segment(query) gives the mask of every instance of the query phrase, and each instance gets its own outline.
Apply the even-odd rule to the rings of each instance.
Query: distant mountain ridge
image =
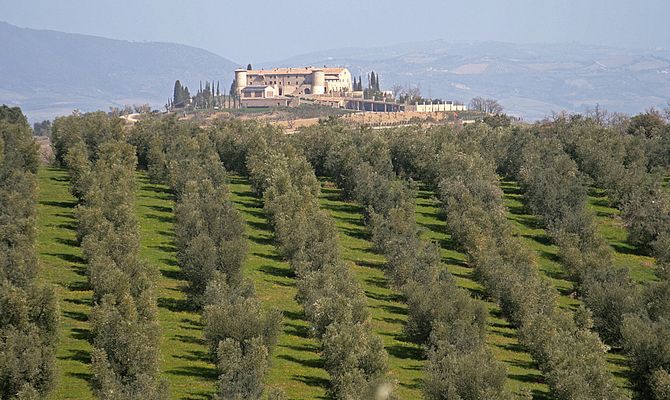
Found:
[[[171,95],[175,79],[179,79],[195,93],[199,80],[220,80],[222,88],[228,89],[236,63],[210,52],[194,47],[176,44],[151,42],[131,42],[84,35],[23,28],[0,22],[0,93],[0,103],[22,106],[30,119],[34,121],[71,113],[73,109],[88,111],[100,109],[105,110],[112,106],[148,103],[157,108],[162,106]]]
[[[436,40],[371,48],[353,48],[326,50],[268,63],[254,63],[254,67],[307,66],[346,66],[356,75],[366,76],[370,70],[380,73],[382,86],[388,90],[395,84],[420,86],[424,96],[467,102],[476,95],[497,98],[509,113],[532,121],[562,110],[581,112],[598,104],[607,110],[634,114],[653,106],[665,107],[670,99],[670,52],[666,50],[637,50],[575,44],[517,44],[490,42]],[[180,44],[115,40],[92,36],[21,28],[0,21],[0,103],[21,106],[32,121],[68,114],[75,108],[87,111],[133,104],[149,103],[158,109],[171,96],[174,81],[179,78],[194,94],[199,81],[220,80],[222,90],[227,91],[235,69],[239,64],[205,50]]]
[[[608,110],[631,114],[640,112],[652,106],[665,107],[670,99],[670,52],[666,50],[640,50],[576,44],[516,44],[493,42],[452,42],[437,40],[373,48],[351,48],[322,51],[298,56],[272,63],[280,66],[297,65],[335,65],[348,67],[355,76],[366,75],[371,69],[380,74],[382,86],[389,88],[395,84],[408,85],[420,85],[424,96],[467,102],[475,96],[493,97],[499,100],[508,112],[529,119],[539,119],[558,111],[580,112],[598,105]]]

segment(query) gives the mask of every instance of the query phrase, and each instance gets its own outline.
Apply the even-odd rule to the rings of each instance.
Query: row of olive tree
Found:
[[[601,119],[578,116],[563,116],[541,126],[542,133],[558,138],[563,145],[564,149],[596,186],[605,190],[611,204],[621,210],[623,219],[629,234],[629,242],[646,250],[653,250],[654,243],[659,237],[670,232],[670,196],[663,187],[664,178],[670,168],[670,125],[665,122],[659,113],[652,110],[646,113],[638,115],[628,120],[623,128],[604,123]]]
[[[251,282],[243,277],[242,272],[247,250],[244,222],[230,199],[226,173],[215,147],[208,134],[197,128],[168,119],[163,121],[149,121],[138,124],[133,130],[130,140],[137,145],[139,158],[154,180],[169,184],[175,197],[175,241],[178,264],[187,283],[186,291],[191,304],[201,312],[205,337],[219,372],[217,399],[259,399],[266,393],[264,379],[269,367],[269,358],[281,326],[282,314],[275,310],[264,311]]]
[[[259,132],[254,139],[241,138],[236,130],[219,127],[216,133],[220,143],[236,143],[247,150],[245,169],[249,174],[253,189],[264,198],[264,208],[271,220],[280,252],[289,262],[298,280],[297,300],[304,306],[305,314],[312,324],[312,334],[320,340],[325,367],[331,378],[331,395],[338,399],[369,398],[385,399],[391,396],[392,386],[389,381],[387,356],[380,338],[372,334],[366,298],[362,290],[340,256],[336,229],[332,220],[325,211],[320,210],[318,200],[320,185],[310,164],[295,148],[274,132]],[[225,145],[220,148],[223,155],[236,153]]]
[[[559,399],[592,398],[624,398],[607,368],[605,358],[606,348],[597,335],[590,330],[592,322],[583,308],[573,316],[557,307],[555,289],[539,274],[535,259],[514,235],[505,213],[499,181],[492,158],[497,146],[481,145],[496,137],[477,137],[476,130],[482,127],[474,127],[462,132],[454,132],[447,128],[437,128],[427,132],[399,132],[394,136],[392,145],[396,169],[423,179],[433,187],[442,203],[449,231],[467,254],[478,278],[500,305],[503,313],[518,327],[522,343],[530,352],[545,376],[554,396]]]
[[[311,160],[337,181],[345,190],[345,195],[366,207],[366,217],[376,248],[387,257],[387,273],[396,288],[402,291],[408,305],[408,320],[404,331],[416,342],[427,346],[428,354],[423,390],[427,399],[461,399],[510,399],[510,394],[505,391],[506,371],[503,365],[495,360],[485,342],[487,311],[482,303],[471,298],[466,291],[457,287],[452,276],[440,264],[439,248],[433,243],[422,239],[414,215],[414,191],[411,186],[397,179],[392,168],[390,148],[383,137],[370,131],[349,131],[336,126],[319,126],[302,132],[296,136],[296,143],[300,144]]]
[[[667,278],[670,217],[670,197],[661,186],[660,167],[667,168],[667,162],[652,155],[664,152],[654,147],[644,150],[648,141],[658,142],[659,129],[645,129],[647,136],[639,134],[640,128],[636,128],[631,135],[622,135],[594,121],[574,118],[570,120],[558,120],[544,129],[550,129],[551,137],[543,137],[537,133],[533,139],[538,147],[523,146],[524,158],[532,158],[531,154],[543,153],[536,148],[551,149],[552,156],[525,167],[536,178],[529,180],[521,179],[528,188],[529,203],[535,212],[550,220],[546,201],[532,199],[551,198],[547,192],[572,193],[578,193],[574,203],[564,202],[567,214],[555,223],[560,229],[567,230],[576,224],[570,222],[577,214],[580,226],[590,226],[588,230],[573,230],[572,249],[566,249],[565,240],[558,240],[563,258],[572,260],[573,271],[577,272],[581,297],[593,315],[594,326],[606,343],[616,346],[622,346],[628,357],[637,389],[642,396],[657,399],[665,398],[669,390],[670,351],[665,350],[670,332],[670,324],[666,310],[670,310],[670,284]],[[614,205],[620,207],[629,232],[629,240],[640,247],[650,246],[657,257],[659,282],[646,282],[642,287],[633,281],[627,268],[614,268],[609,252],[602,250],[593,252],[592,243],[600,242],[592,217],[586,210],[586,191],[576,169],[554,138],[560,138],[582,171],[586,171],[596,184],[605,187]],[[637,154],[632,159],[627,153]],[[665,153],[670,150],[666,144]],[[571,167],[561,169],[565,164]]]
[[[92,363],[94,393],[100,399],[164,399],[169,397],[169,389],[166,381],[159,376],[159,352],[160,330],[155,289],[158,270],[140,258],[138,222],[134,211],[135,171],[137,160],[134,147],[124,141],[124,132],[115,119],[100,113],[56,119],[53,131],[57,157],[68,169],[71,175],[71,190],[79,202],[76,211],[78,222],[78,237],[87,266],[88,279],[93,291],[93,310],[90,318],[93,344]]]
[[[35,250],[36,230],[36,206],[38,154],[30,128],[20,109],[1,106],[0,111],[0,399],[10,399],[35,400],[47,397],[56,384],[55,348],[57,343],[58,309],[54,290],[37,282],[38,262]]]

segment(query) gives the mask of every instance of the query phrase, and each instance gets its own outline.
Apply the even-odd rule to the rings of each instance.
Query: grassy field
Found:
[[[544,384],[541,372],[537,370],[536,366],[530,355],[519,344],[516,331],[501,315],[499,307],[495,304],[485,299],[483,287],[473,279],[473,270],[466,265],[467,256],[456,250],[456,246],[447,232],[446,223],[439,215],[439,202],[434,198],[433,193],[423,190],[418,193],[416,204],[416,211],[417,221],[424,230],[424,237],[439,243],[442,253],[442,262],[456,279],[457,285],[470,291],[473,296],[484,300],[490,314],[487,342],[496,359],[505,363],[508,371],[507,388],[514,393],[519,393],[523,390],[530,390],[535,398],[541,399],[548,398],[548,386]]]
[[[373,332],[382,338],[388,355],[392,378],[398,382],[396,393],[403,399],[415,399],[421,397],[420,387],[423,363],[423,352],[420,346],[408,341],[403,333],[403,329],[407,316],[406,306],[402,301],[402,297],[397,291],[391,290],[383,271],[385,261],[383,257],[375,253],[369,240],[369,232],[363,221],[363,210],[360,206],[342,200],[340,190],[327,181],[323,183],[321,199],[322,208],[328,211],[333,218],[340,233],[339,237],[343,258],[349,264],[368,298],[368,307],[371,315]]]
[[[215,390],[217,374],[204,345],[199,315],[190,309],[182,289],[185,283],[176,264],[173,237],[174,218],[172,197],[167,187],[150,183],[144,174],[138,174],[136,206],[141,236],[141,255],[160,270],[157,292],[162,337],[161,348],[161,374],[169,380],[173,399],[208,399]],[[44,168],[39,171],[40,190],[38,212],[39,235],[37,248],[42,266],[42,278],[56,287],[61,311],[60,341],[57,356],[61,377],[52,399],[92,399],[90,387],[90,330],[88,323],[91,307],[91,292],[88,288],[85,268],[76,239],[75,199],[68,192],[68,174],[62,169]],[[233,199],[246,221],[250,247],[244,273],[254,281],[259,296],[267,307],[276,307],[284,313],[284,328],[273,356],[268,381],[268,385],[281,387],[290,399],[312,399],[325,397],[328,378],[318,354],[318,342],[308,337],[308,324],[303,318],[301,308],[294,300],[295,291],[294,282],[288,265],[280,260],[272,243],[272,233],[262,212],[262,203],[253,197],[247,182],[241,178],[234,178],[231,186]]]
[[[91,347],[89,342],[90,330],[88,322],[92,301],[92,294],[87,285],[86,271],[76,239],[76,219],[74,213],[76,201],[69,193],[69,177],[64,170],[49,168],[43,168],[38,171],[39,187],[37,227],[38,231],[37,250],[41,266],[41,278],[55,287],[60,306],[60,321],[59,342],[56,356],[60,377],[57,388],[51,397],[55,399],[88,399],[93,397],[88,382],[91,377],[89,365]]]
[[[79,247],[76,242],[75,200],[68,192],[69,178],[64,170],[43,167],[39,172],[38,237],[37,249],[41,263],[41,278],[55,286],[59,300],[61,319],[60,341],[57,353],[60,380],[53,399],[92,399],[90,387],[90,329],[88,322],[91,306],[91,296]],[[173,201],[167,187],[150,183],[144,174],[138,174],[136,205],[141,234],[142,256],[161,271],[158,287],[159,316],[162,329],[161,354],[161,373],[169,380],[174,399],[206,399],[215,391],[216,371],[207,355],[198,314],[190,310],[182,290],[184,283],[176,264],[173,240]],[[320,359],[318,343],[308,335],[308,324],[295,298],[295,280],[289,267],[278,255],[272,241],[272,232],[262,209],[262,202],[254,197],[246,178],[232,177],[230,186],[232,200],[245,219],[249,241],[249,252],[244,274],[254,282],[258,295],[266,307],[275,307],[284,313],[283,331],[273,354],[267,385],[281,387],[290,399],[326,398],[328,376]],[[398,381],[398,393],[402,399],[420,398],[421,370],[424,363],[421,347],[407,341],[402,332],[406,319],[406,307],[399,293],[391,289],[383,272],[384,258],[373,251],[368,230],[363,223],[363,208],[342,200],[340,190],[325,182],[320,203],[333,217],[339,230],[343,257],[353,269],[368,297],[374,332],[382,337],[389,355],[392,377]],[[561,293],[561,305],[571,310],[580,303],[570,295],[574,286],[566,278],[557,259],[557,247],[551,244],[537,217],[525,214],[518,186],[506,181],[503,186],[510,219],[527,245],[538,253],[539,267]],[[486,302],[491,314],[488,342],[496,358],[506,363],[508,370],[508,389],[518,393],[524,388],[531,390],[537,399],[544,397],[548,390],[530,357],[518,343],[515,330],[500,317],[499,309],[490,302]],[[483,289],[474,280],[462,253],[457,252],[438,213],[438,204],[430,192],[420,191],[417,200],[417,221],[424,229],[425,238],[436,241],[442,248],[444,264],[456,278],[459,285],[471,291],[474,296],[484,298]],[[626,233],[618,218],[618,211],[608,207],[602,192],[594,191],[589,198],[603,235],[613,248],[615,264],[628,267],[637,281],[653,279],[653,260],[625,242]],[[621,355],[610,354],[610,367],[625,386],[625,370]]]
[[[173,233],[174,223],[172,195],[167,187],[150,183],[145,174],[138,174],[137,179],[138,185],[135,204],[139,220],[141,244],[141,256],[159,269],[160,277],[157,287],[159,311],[159,319],[162,331],[162,337],[160,346],[161,356],[161,372],[170,382],[172,397],[176,399],[206,399],[214,392],[217,376],[214,365],[209,358],[206,345],[203,340],[199,314],[190,309],[183,291],[184,281],[181,277],[175,258],[176,249],[173,244]]]

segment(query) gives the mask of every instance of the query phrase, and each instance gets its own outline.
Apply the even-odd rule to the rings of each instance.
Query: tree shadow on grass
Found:
[[[76,222],[70,222],[66,223],[61,223],[56,225],[56,227],[60,229],[72,231],[76,231],[77,227],[77,226]]]
[[[48,201],[44,200],[39,202],[40,205],[48,206],[62,208],[67,208],[71,209],[75,207],[76,207],[77,203],[76,201]]]
[[[202,330],[203,326],[203,324],[198,320],[186,318],[182,318],[180,321],[182,324],[179,325],[179,327],[184,329],[191,330]]]
[[[320,377],[311,376],[303,375],[299,375],[292,379],[302,382],[308,386],[315,387],[328,388],[330,383],[328,379]],[[321,398],[326,399],[329,397],[318,397]]]
[[[190,302],[186,299],[180,299],[160,297],[157,300],[158,307],[166,309],[172,312],[186,312],[195,310],[195,306]]]
[[[89,383],[90,384],[91,383],[93,378],[93,374],[91,373],[85,373],[71,372],[67,372],[67,375],[81,379]]]
[[[175,358],[190,361],[212,362],[214,361],[210,355],[210,354],[204,351],[194,350],[189,350],[187,355],[175,355],[171,357]]]
[[[368,277],[364,279],[366,283],[370,284],[369,285],[384,289],[388,288],[389,287],[389,283],[387,279],[380,277]]]
[[[65,285],[69,291],[76,292],[83,292],[92,290],[90,283],[87,281],[75,281],[69,283]]]
[[[144,214],[145,218],[160,221],[158,222],[174,224],[175,222],[175,217],[172,215],[161,215],[150,213],[146,213],[148,214]]]
[[[260,231],[269,232],[273,231],[269,223],[266,219],[261,220],[263,221],[247,221],[247,224],[255,229],[259,230]]]
[[[521,235],[524,237],[532,240],[544,246],[549,246],[553,245],[552,239],[547,235],[543,233],[544,234],[527,234]]]
[[[337,228],[342,232],[348,236],[362,240],[371,241],[372,237],[370,230],[366,226],[361,220],[358,224],[354,224],[354,227],[350,227],[342,226]]]
[[[252,209],[262,209],[263,207],[262,202],[261,202],[257,199],[244,200],[239,198],[238,199],[232,200],[234,204],[236,204],[240,206]]]
[[[314,359],[300,359],[290,355],[286,355],[282,354],[275,357],[285,360],[302,365],[302,366],[310,368],[324,368],[324,361],[318,358]]]
[[[405,360],[423,360],[424,356],[424,352],[422,348],[417,346],[412,346],[401,344],[395,344],[390,346],[386,346],[386,351],[395,358],[399,358]]]
[[[405,308],[393,305],[383,304],[381,304],[375,307],[382,309],[387,312],[392,314],[403,315],[407,315],[407,311]]]
[[[289,268],[282,268],[275,266],[266,264],[260,267],[259,270],[265,273],[276,277],[287,278],[294,278],[295,276],[294,271]],[[262,256],[265,257],[270,257],[268,256]]]
[[[84,299],[72,298],[68,298],[64,299],[65,302],[77,305],[83,306],[87,306],[92,307],[93,303],[92,299],[88,298]]]
[[[87,314],[82,312],[68,311],[64,311],[63,314],[66,317],[77,321],[84,322],[88,321],[88,316]]]
[[[218,379],[218,374],[214,366],[208,367],[199,366],[191,365],[187,365],[168,370],[168,374],[169,373],[173,375],[184,376],[190,376],[194,377],[203,378],[207,380],[214,381]]]
[[[301,352],[310,352],[314,353],[318,352],[321,348],[317,345],[313,344],[302,344],[300,345],[278,345],[278,347],[281,347]]]
[[[638,256],[642,257],[649,256],[649,254],[641,249],[632,245],[619,244],[615,243],[611,243],[610,246],[618,253],[622,254]]]
[[[264,246],[269,246],[273,245],[274,241],[274,237],[272,236],[265,236],[261,237],[257,236],[248,236],[248,239],[257,244]]]
[[[89,351],[77,349],[73,349],[75,350],[69,350],[70,355],[63,357],[58,357],[62,359],[72,360],[85,364],[90,364],[91,362],[91,355]]]
[[[179,269],[160,269],[160,272],[163,277],[174,280],[185,280],[184,277],[183,272]],[[169,260],[173,262],[175,261],[173,260]],[[160,260],[163,261],[165,260]]]
[[[49,256],[53,256],[70,263],[83,264],[85,263],[85,260],[80,256],[71,254],[63,253],[44,253]]]
[[[157,233],[162,236],[170,238],[172,238],[175,236],[173,231],[159,230],[158,229]]]
[[[253,217],[260,219],[265,220],[267,216],[265,212],[261,209],[257,210],[247,210],[241,210],[242,214],[247,214]]]
[[[172,207],[168,206],[148,205],[146,207],[152,210],[159,212],[168,213],[172,213],[173,210]]]
[[[81,328],[74,328],[73,327],[71,336],[74,338],[79,340],[92,341],[93,338],[90,330],[89,329]]]
[[[399,303],[403,302],[404,298],[401,294],[395,293],[386,294],[378,293],[373,292],[366,290],[365,295],[369,298],[380,301],[386,302]]]
[[[323,198],[330,201],[337,202],[339,204],[330,203],[322,204],[322,207],[327,210],[338,213],[355,214],[361,213],[364,211],[363,208],[356,204],[350,203],[342,203],[339,194],[324,194]],[[360,223],[362,222],[361,218],[356,220]],[[336,215],[335,217],[337,220],[338,218]]]
[[[287,334],[307,339],[310,338],[309,332],[310,328],[309,326],[301,325],[300,324],[284,322],[285,329],[284,330]]]
[[[200,392],[192,394],[187,395],[184,397],[180,397],[180,400],[211,400],[215,398],[215,395],[211,393],[200,391]]]
[[[159,245],[153,245],[149,246],[149,248],[159,250],[166,253],[175,253],[177,252],[177,248],[172,244],[163,244]]]
[[[75,248],[79,247],[79,242],[75,239],[57,237],[53,239],[55,242],[71,247]]]
[[[172,195],[172,191],[169,188],[165,187],[158,186],[150,184],[145,184],[149,182],[148,179],[140,179],[145,183],[141,188],[141,190],[155,193]]]
[[[206,344],[204,340],[200,338],[194,336],[186,335],[181,335],[179,334],[174,336],[176,339],[183,343],[200,345],[203,346]]]

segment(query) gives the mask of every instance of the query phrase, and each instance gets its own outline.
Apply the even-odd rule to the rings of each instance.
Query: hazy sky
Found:
[[[317,50],[354,46],[365,47],[431,39],[476,40],[492,40],[514,42],[575,42],[626,47],[670,48],[670,0],[464,0],[459,2],[448,0],[339,0],[335,1],[303,0],[256,0],[244,1],[208,0],[0,0],[0,20],[24,27],[56,30],[137,41],[159,41],[183,43],[204,48],[240,63],[274,60]]]

